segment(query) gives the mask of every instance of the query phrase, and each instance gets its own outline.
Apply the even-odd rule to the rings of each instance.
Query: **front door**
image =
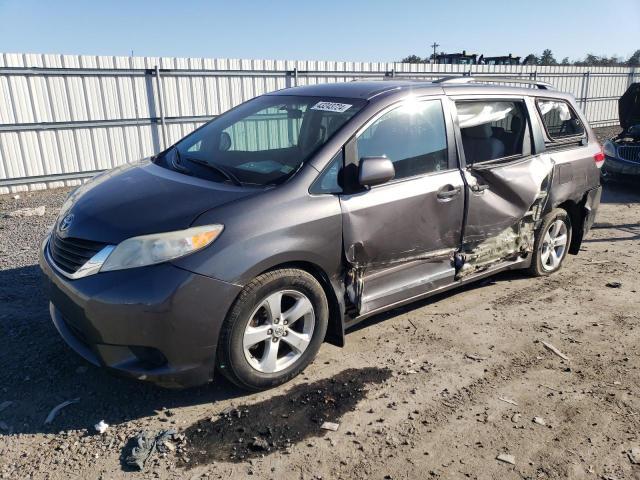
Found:
[[[412,99],[385,109],[370,121],[356,137],[347,154],[354,156],[351,163],[357,163],[359,158],[385,156],[393,162],[395,169],[395,178],[387,183],[341,196],[345,256],[351,268],[351,282],[349,293],[360,314],[365,314],[382,307],[404,300],[449,283],[454,280],[453,255],[460,242],[464,208],[464,183],[453,153],[453,138],[446,133],[451,131],[450,115],[444,115],[442,99],[431,97],[427,99]]]

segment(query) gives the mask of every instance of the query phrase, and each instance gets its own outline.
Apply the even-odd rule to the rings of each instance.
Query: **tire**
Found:
[[[323,343],[328,324],[329,311],[327,299],[322,287],[312,275],[303,270],[288,268],[267,272],[257,277],[245,286],[231,308],[222,326],[218,346],[217,367],[232,382],[245,390],[258,391],[278,386],[295,377],[313,361]]]
[[[530,273],[535,276],[546,276],[556,272],[561,268],[569,249],[571,243],[572,231],[570,218],[567,212],[561,208],[556,208],[546,215],[535,235],[534,249],[531,266],[529,268]],[[550,240],[554,240],[555,247],[550,248]],[[559,229],[554,232],[555,228]]]

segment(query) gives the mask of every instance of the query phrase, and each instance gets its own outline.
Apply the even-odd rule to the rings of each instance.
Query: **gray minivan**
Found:
[[[155,157],[101,174],[70,194],[50,235],[44,240],[39,264],[46,275],[52,321],[66,342],[88,361],[143,380],[174,388],[207,383],[218,370],[243,389],[267,389],[293,378],[313,360],[324,340],[342,347],[346,330],[371,315],[510,269],[526,269],[539,277],[559,270],[568,253],[576,254],[593,221],[600,200],[599,169],[605,156],[572,97],[540,82],[464,77],[422,83],[402,81],[333,83],[291,88],[257,97],[215,118]]]

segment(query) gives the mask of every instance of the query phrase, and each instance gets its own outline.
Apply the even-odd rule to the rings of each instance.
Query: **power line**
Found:
[[[440,46],[440,44],[438,44],[435,42],[431,45],[430,45],[433,49],[433,59],[435,63],[436,55],[436,48]]]

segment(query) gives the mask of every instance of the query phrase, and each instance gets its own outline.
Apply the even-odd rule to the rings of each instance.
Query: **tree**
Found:
[[[424,59],[416,55],[409,55],[401,60],[401,63],[427,63],[427,59]]]
[[[545,49],[542,54],[542,55],[539,60],[539,65],[557,65],[557,62],[553,55],[552,51],[549,49]]]
[[[569,57],[564,57],[561,62],[562,65],[570,65],[570,62]]]
[[[524,59],[522,63],[524,65],[537,65],[538,63],[538,58],[537,56],[533,54],[528,54]]]
[[[610,57],[604,56],[598,56],[590,53],[586,55],[585,60],[579,60],[573,63],[574,65],[583,66],[622,66],[628,64],[628,60],[627,63],[615,55]]]
[[[627,61],[626,63],[631,66],[640,66],[640,49],[635,51]]]

